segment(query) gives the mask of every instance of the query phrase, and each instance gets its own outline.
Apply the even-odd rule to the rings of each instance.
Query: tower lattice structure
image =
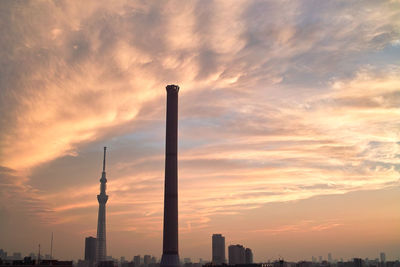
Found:
[[[106,260],[106,254],[107,256],[106,249],[106,204],[108,199],[108,195],[106,195],[106,184],[107,182],[105,169],[106,157],[106,147],[104,147],[103,168],[102,175],[100,181],[100,193],[97,197],[99,204],[98,218],[97,233],[97,240],[96,259],[97,263],[99,263]]]

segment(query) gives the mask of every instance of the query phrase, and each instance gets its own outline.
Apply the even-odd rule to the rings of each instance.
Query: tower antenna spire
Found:
[[[106,147],[104,147],[104,151],[103,166],[103,172],[105,172],[105,168],[106,158]]]
[[[53,259],[53,255],[52,257],[53,253],[53,231],[51,234],[51,244],[50,257],[51,261]]]
[[[41,249],[40,244],[38,244],[38,258],[37,265],[40,265],[40,259],[41,261],[40,256],[41,256],[40,253],[40,247]]]

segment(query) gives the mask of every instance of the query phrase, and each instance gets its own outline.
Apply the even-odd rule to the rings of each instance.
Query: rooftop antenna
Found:
[[[40,265],[40,243],[38,246],[38,260],[37,265]]]
[[[53,254],[53,231],[51,234],[51,243],[50,256],[50,260],[54,259],[53,258],[52,256]]]

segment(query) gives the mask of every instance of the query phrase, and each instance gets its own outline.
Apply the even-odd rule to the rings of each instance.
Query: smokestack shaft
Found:
[[[178,131],[178,97],[179,87],[175,85],[167,85],[167,104],[166,127],[166,145],[165,168],[165,180],[164,203],[164,220],[163,243],[163,255],[161,263],[162,266],[172,266],[179,265],[178,246],[178,178],[177,167]]]

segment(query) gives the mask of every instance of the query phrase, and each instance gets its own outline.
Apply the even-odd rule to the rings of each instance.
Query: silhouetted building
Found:
[[[384,252],[381,252],[380,255],[380,259],[381,263],[385,263],[386,261],[386,256]]]
[[[144,262],[144,266],[147,267],[148,267],[151,262],[151,255],[144,255],[143,262]]]
[[[135,255],[133,259],[134,265],[136,267],[140,267],[141,263],[141,259],[140,255],[136,255],[136,257]]]
[[[238,245],[231,245],[228,247],[229,261],[229,265],[245,264],[246,262],[245,253],[245,249],[242,245],[236,244]]]
[[[386,261],[385,265],[384,263],[385,267],[400,267],[400,261],[398,260],[394,261]]]
[[[7,257],[7,252],[2,249],[0,249],[0,259],[6,259]]]
[[[245,251],[245,263],[248,264],[252,264],[253,262],[253,254],[251,249],[250,248],[246,248]]]
[[[331,253],[328,253],[328,262],[331,263],[332,263],[332,257]]]
[[[118,267],[118,265],[114,262],[116,261],[110,260],[106,260],[98,262],[98,267]]]
[[[29,257],[24,257],[24,261],[23,259],[24,265],[32,265],[30,264],[34,265],[35,264],[35,260],[33,258]]]
[[[179,86],[175,85],[169,85],[166,87],[167,93],[166,131],[166,143],[165,166],[165,177],[164,200],[164,213],[163,236],[163,252],[161,260],[161,267],[176,267],[180,266],[178,247],[178,175],[177,168],[178,134],[178,98]]]
[[[363,267],[363,260],[360,258],[355,258],[353,259],[354,265],[354,267]]]
[[[12,257],[14,261],[15,260],[22,260],[22,258],[21,253],[17,252],[14,252]]]
[[[77,265],[77,267],[90,267],[89,265],[89,261],[87,260],[78,260]]]
[[[195,263],[188,261],[190,262],[185,262],[182,267],[201,267],[203,266],[199,263]],[[185,258],[187,259],[191,260],[189,258]]]
[[[288,267],[288,263],[281,259],[282,260],[280,260],[273,262],[273,267]]]
[[[314,266],[313,262],[303,261],[299,261],[301,262],[296,263],[296,267],[310,267]]]
[[[99,204],[98,219],[97,234],[97,238],[96,261],[99,265],[102,261],[106,261],[107,254],[106,251],[106,204],[108,199],[108,195],[106,195],[106,184],[107,182],[105,169],[106,157],[106,147],[104,147],[103,167],[102,176],[100,180],[101,185],[100,186],[100,193],[97,197]],[[110,263],[104,263],[101,267],[108,267],[104,266]]]
[[[97,239],[93,237],[86,237],[85,240],[85,255],[84,259],[88,262],[88,266],[93,266],[95,261],[96,261],[96,255]]]
[[[148,266],[151,267],[160,267],[160,263],[156,262],[152,263]]]
[[[225,237],[220,234],[213,234],[212,239],[212,263],[216,265],[220,265],[226,262],[225,253]]]
[[[48,260],[42,260],[39,262],[35,260],[30,257],[24,257],[24,259],[22,260],[13,260],[5,262],[6,261],[0,260],[0,266],[6,266],[21,267],[34,266],[38,267],[45,266],[69,267],[70,267],[74,266],[73,265],[72,261],[68,261]]]
[[[133,261],[131,262],[130,262],[124,261],[126,262],[121,262],[121,267],[134,267],[134,265]]]

